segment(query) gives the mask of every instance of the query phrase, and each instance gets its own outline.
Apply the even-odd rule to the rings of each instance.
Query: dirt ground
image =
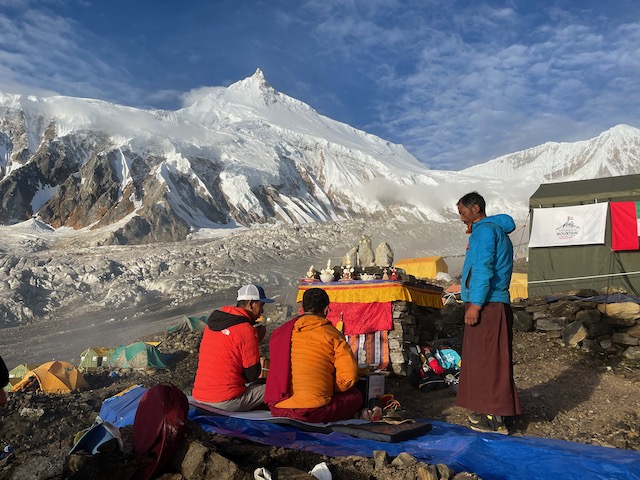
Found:
[[[556,339],[547,339],[544,334],[516,332],[514,336],[515,379],[520,393],[524,413],[510,424],[512,435],[545,437],[623,449],[640,450],[640,399],[639,395],[640,366],[618,357],[605,357],[564,346]],[[160,350],[171,355],[169,369],[151,374],[131,373],[112,377],[106,372],[85,375],[91,390],[64,396],[38,395],[27,393],[10,394],[9,405],[0,409],[0,448],[10,444],[15,450],[10,462],[0,460],[0,479],[14,479],[70,478],[68,474],[61,474],[66,456],[76,433],[92,424],[104,400],[132,384],[141,384],[148,387],[168,381],[189,394],[196,368],[199,334],[178,335],[164,334]],[[246,473],[262,466],[272,471],[278,467],[291,466],[307,471],[320,462],[327,462],[334,479],[416,478],[414,474],[375,471],[373,460],[353,457],[327,457],[306,452],[253,444],[245,441],[199,432],[203,440],[215,446],[216,451],[235,463]],[[411,387],[404,377],[388,377],[385,388],[402,404],[401,414],[409,418],[438,420],[466,426],[466,411],[455,406],[455,395],[452,389],[424,392]],[[33,409],[41,408],[44,413],[38,420],[19,415],[25,407]]]

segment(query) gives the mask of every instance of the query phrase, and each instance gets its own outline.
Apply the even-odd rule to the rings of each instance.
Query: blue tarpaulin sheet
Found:
[[[147,389],[139,385],[135,385],[123,393],[109,398],[104,401],[99,412],[99,416],[103,421],[111,423],[117,427],[121,427],[133,424],[138,405],[142,396],[146,393]]]
[[[391,457],[407,451],[420,460],[432,464],[443,463],[457,471],[473,472],[485,480],[530,480],[534,479],[591,480],[640,480],[640,452],[588,445],[571,442],[533,437],[506,436],[497,434],[479,433],[460,426],[431,420],[433,428],[429,433],[411,440],[397,443],[387,443],[355,438],[342,433],[313,433],[289,426],[263,421],[222,416],[204,415],[193,407],[189,412],[189,418],[199,424],[207,431],[244,439],[267,445],[303,450],[330,456],[343,456],[356,455],[370,458],[375,450],[386,450]],[[139,400],[148,389],[138,386],[121,395],[109,398],[104,402],[100,411],[100,418],[119,427],[133,424]]]
[[[309,451],[323,455],[334,456],[354,455],[371,457],[374,450],[386,450],[391,457],[407,451],[420,460],[432,464],[443,463],[455,470],[473,472],[485,480],[523,480],[556,478],[566,480],[600,479],[605,480],[636,480],[640,478],[640,452],[588,445],[558,440],[479,433],[459,426],[431,420],[433,427],[429,433],[415,439],[397,443],[386,443],[354,438],[342,433],[331,433],[327,434],[306,432],[293,427],[268,422],[225,417],[201,415],[195,410],[191,410],[189,416],[207,431],[246,439],[263,444]]]

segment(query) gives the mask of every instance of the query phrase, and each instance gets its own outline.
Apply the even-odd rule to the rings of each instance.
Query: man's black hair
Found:
[[[330,303],[329,297],[325,290],[318,288],[312,288],[305,291],[303,295],[302,304],[303,311],[306,312],[318,315],[323,315],[326,308]]]
[[[462,204],[465,208],[470,208],[474,205],[479,205],[480,213],[485,214],[486,203],[483,197],[477,192],[473,191],[463,196],[458,202],[458,204]]]
[[[238,300],[236,304],[236,308],[237,307],[243,308],[247,310],[250,308],[250,302],[254,300]]]

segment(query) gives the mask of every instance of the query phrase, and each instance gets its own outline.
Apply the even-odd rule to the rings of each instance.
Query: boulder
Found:
[[[594,338],[600,337],[606,335],[610,335],[614,332],[611,326],[603,322],[596,323],[588,324],[589,337]]]
[[[534,330],[534,321],[531,315],[525,311],[519,310],[514,313],[513,322],[513,327],[516,331],[525,332],[529,332]]]
[[[622,326],[632,326],[636,324],[636,320],[640,315],[640,304],[632,302],[620,302],[622,303],[599,304],[597,308],[602,313],[605,315],[605,321],[611,325]]]
[[[576,312],[580,311],[581,307],[579,303],[574,301],[568,300],[563,300],[558,302],[552,303],[549,307],[549,311],[552,315],[560,317],[564,317],[568,318],[575,319]]]
[[[626,346],[637,346],[640,342],[638,338],[634,337],[623,332],[617,332],[612,334],[612,341],[615,343]]]
[[[566,318],[562,317],[550,317],[538,319],[535,323],[536,323],[536,329],[542,331],[560,331],[564,329],[566,325]]]
[[[565,344],[569,346],[575,346],[587,338],[588,334],[587,328],[580,322],[574,321],[562,330],[562,338]]]
[[[600,322],[602,319],[602,315],[600,311],[594,306],[594,308],[585,309],[580,311],[576,312],[576,321],[579,321],[585,324],[591,324]]]
[[[640,361],[640,347],[635,346],[631,346],[625,350],[624,351],[622,355],[629,360]]]
[[[634,337],[639,338],[640,338],[640,323],[637,323],[637,324],[625,330],[625,333]]]

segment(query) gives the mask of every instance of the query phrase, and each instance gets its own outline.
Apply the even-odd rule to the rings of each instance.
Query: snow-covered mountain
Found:
[[[591,139],[572,143],[558,143],[552,142],[503,156],[479,165],[462,170],[463,175],[479,176],[510,181],[527,177],[537,184],[636,174],[640,172],[640,129],[625,125],[618,125]]]
[[[305,223],[363,217],[380,218],[411,215],[424,220],[444,221],[441,213],[426,202],[411,202],[394,192],[417,186],[427,189],[438,184],[424,167],[404,148],[320,115],[307,105],[272,89],[259,69],[253,76],[227,87],[211,88],[190,106],[176,111],[141,110],[89,99],[62,97],[43,98],[0,95],[0,223],[9,224],[35,217],[54,227],[90,228],[112,231],[107,243],[138,243],[156,240],[180,240],[196,229],[255,225],[274,222]]]
[[[272,89],[259,69],[254,75],[230,86],[201,89],[188,106],[177,111],[143,110],[91,99],[0,95],[0,224],[10,225],[33,218],[54,228],[67,227],[90,233],[96,244],[130,244],[181,240],[203,229],[222,229],[272,224],[294,224],[361,219],[373,221],[407,220],[442,223],[456,216],[455,201],[470,190],[479,190],[489,201],[489,213],[499,211],[526,218],[528,198],[541,182],[624,174],[638,171],[639,130],[620,125],[591,140],[569,144],[547,144],[493,160],[459,172],[429,170],[402,147],[318,114],[309,106]]]

